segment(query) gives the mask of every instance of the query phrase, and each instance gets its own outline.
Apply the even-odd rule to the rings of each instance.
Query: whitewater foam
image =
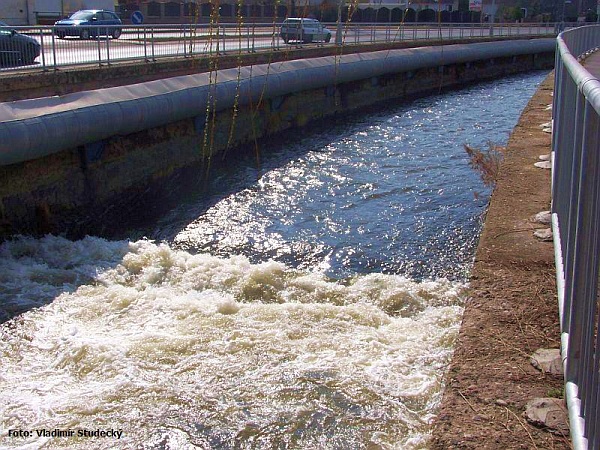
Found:
[[[235,445],[277,446],[290,445],[301,448],[355,448],[374,443],[386,448],[418,448],[426,442],[429,423],[442,390],[442,379],[460,323],[463,284],[441,280],[417,282],[396,275],[368,274],[337,281],[316,272],[301,272],[272,261],[254,265],[241,255],[228,258],[188,253],[146,240],[113,242],[91,237],[75,242],[50,236],[38,240],[22,238],[1,246],[0,274],[10,270],[18,278],[2,277],[0,288],[6,316],[15,305],[27,310],[1,326],[0,358],[3,369],[0,381],[0,417],[1,429],[123,429],[119,446],[146,448],[173,446],[228,449]],[[47,448],[111,448],[117,444],[109,439],[33,437],[16,441],[2,433],[0,445],[43,445]],[[60,269],[74,272],[66,283]],[[13,298],[14,290],[21,292],[18,301]]]

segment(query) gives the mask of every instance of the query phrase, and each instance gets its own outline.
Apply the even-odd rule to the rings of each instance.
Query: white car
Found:
[[[280,28],[280,36],[286,44],[292,41],[307,43],[315,42],[319,41],[324,42],[330,42],[333,33],[316,19],[302,18],[289,18],[284,20]]]

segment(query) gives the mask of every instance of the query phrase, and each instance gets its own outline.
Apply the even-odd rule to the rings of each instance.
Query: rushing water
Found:
[[[208,195],[192,197],[144,231],[150,239],[110,240],[93,237],[74,242],[58,237],[16,239],[0,246],[0,317],[6,318],[0,329],[0,445],[4,448],[200,448],[407,449],[427,447],[428,427],[442,392],[442,379],[459,326],[466,280],[489,192],[469,165],[462,143],[483,147],[489,141],[504,143],[525,104],[545,75],[538,72],[391,107],[279,143],[279,149],[263,149],[260,172],[249,158],[214,175]],[[78,436],[85,431],[110,431],[109,436]]]

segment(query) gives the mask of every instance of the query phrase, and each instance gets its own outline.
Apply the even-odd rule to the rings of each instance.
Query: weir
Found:
[[[233,158],[259,139],[320,120],[389,100],[415,97],[448,88],[528,70],[553,67],[555,42],[552,38],[417,48],[315,58],[236,68],[93,91],[0,104],[0,170],[1,234],[63,232],[75,236],[94,231],[110,218],[113,210],[119,216],[134,205],[139,208],[145,201],[155,199],[161,186],[190,172],[197,179],[207,175],[214,161]]]

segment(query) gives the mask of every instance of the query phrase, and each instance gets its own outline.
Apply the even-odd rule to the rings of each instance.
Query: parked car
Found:
[[[83,39],[88,39],[92,37],[105,36],[111,36],[115,39],[120,37],[122,30],[122,22],[115,12],[106,10],[79,10],[71,15],[69,18],[56,21],[54,30],[56,35],[61,39],[67,36],[77,36]]]
[[[14,66],[14,65],[33,64],[34,60],[40,55],[40,44],[36,39],[18,32],[5,23],[0,21],[0,64]]]
[[[284,20],[280,28],[280,36],[286,44],[291,41],[306,43],[316,42],[314,41],[330,42],[332,34],[333,33],[316,19],[302,18],[289,18]]]

